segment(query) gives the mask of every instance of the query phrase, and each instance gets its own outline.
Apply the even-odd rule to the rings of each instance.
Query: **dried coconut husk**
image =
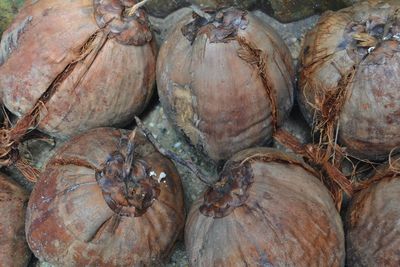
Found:
[[[329,158],[331,154],[319,145],[313,144],[303,144],[288,132],[283,129],[279,129],[274,135],[275,140],[291,150],[299,156],[303,157],[306,162],[311,165],[318,175],[317,175],[329,190],[336,205],[337,210],[340,211],[342,206],[342,202],[344,197],[343,193],[346,193],[350,198],[353,194],[354,186],[351,180],[345,176],[341,170],[341,161],[344,156],[340,154],[340,150],[336,150],[337,154],[335,156],[336,161],[331,162]]]
[[[182,233],[185,219],[182,186],[178,173],[172,162],[158,153],[142,134],[109,128],[98,128],[76,137],[59,149],[49,162],[32,192],[27,211],[26,230],[28,243],[36,257],[43,261],[63,266],[161,266],[169,257],[174,247],[174,243]]]
[[[0,47],[0,84],[2,101],[6,108],[19,117],[18,121],[3,128],[0,134],[0,154],[3,166],[14,160],[12,151],[17,150],[18,144],[27,131],[36,127],[41,131],[56,137],[66,138],[94,127],[128,124],[132,115],[141,113],[149,100],[155,80],[155,63],[156,51],[145,13],[142,9],[130,10],[137,1],[86,0],[72,1],[52,0],[43,0],[26,3],[8,30],[4,33]]]
[[[24,227],[26,206],[28,201],[29,195],[22,187],[4,175],[0,173],[0,211],[1,215],[0,222],[0,265],[10,267],[23,267],[27,266],[32,254],[26,241]]]
[[[400,223],[400,185],[400,156],[392,158],[387,164],[378,168],[369,180],[360,184],[358,189],[362,189],[352,200],[348,208],[345,224],[346,234],[346,246],[347,262],[348,266],[383,266],[394,267],[399,265],[400,261]]]
[[[392,148],[400,144],[399,127],[400,123],[400,94],[398,89],[400,85],[398,78],[400,66],[400,36],[400,3],[396,1],[367,1],[336,12],[327,12],[320,19],[316,26],[306,37],[301,56],[300,86],[299,99],[300,106],[307,120],[313,127],[315,132],[319,134],[319,143],[331,156],[338,149],[337,142],[343,146],[347,155],[362,159],[381,160],[387,157]]]
[[[288,115],[293,104],[293,87],[294,73],[289,50],[276,32],[251,14],[239,9],[230,8],[217,11],[209,10],[197,10],[191,17],[184,18],[166,40],[160,50],[157,65],[157,81],[160,100],[170,122],[197,148],[213,160],[221,160],[226,159],[236,152],[249,147],[263,143],[271,139],[273,132]]]
[[[191,266],[343,266],[345,257],[344,248],[344,236],[341,220],[328,191],[317,178],[318,174],[307,164],[292,155],[268,148],[253,148],[238,153],[228,160],[220,174],[218,183],[210,184],[211,179],[203,174],[191,161],[184,161],[177,155],[161,147],[147,128],[137,119],[138,126],[163,155],[171,158],[190,169],[194,174],[209,186],[204,195],[195,202],[190,211],[185,230],[185,243]]]
[[[221,173],[219,182],[205,192],[204,196],[199,198],[193,205],[189,213],[185,231],[185,242],[191,266],[343,266],[345,257],[344,244],[344,236],[341,220],[328,191],[316,177],[316,173],[308,166],[294,157],[268,148],[255,148],[240,152],[229,160]]]

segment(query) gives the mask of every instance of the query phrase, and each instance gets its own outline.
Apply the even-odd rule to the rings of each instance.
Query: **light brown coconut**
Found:
[[[381,266],[392,267],[399,266],[400,262],[400,171],[399,156],[398,159],[385,166],[381,166],[370,180],[365,183],[369,186],[354,196],[349,206],[345,222],[346,236],[346,244],[347,264],[354,267]]]
[[[202,15],[194,14],[192,18],[187,17],[180,22],[161,47],[157,63],[157,84],[161,103],[170,121],[196,147],[214,160],[228,159],[233,154],[243,149],[263,143],[270,139],[274,131],[288,115],[293,103],[293,86],[294,74],[290,52],[278,34],[270,27],[251,14],[234,8],[229,8],[218,11],[196,11]]]
[[[9,178],[2,174],[0,174],[0,211],[1,215],[0,220],[0,266],[19,267],[23,267],[27,266],[32,254],[26,241],[24,227],[26,208],[28,202],[29,194],[17,184]]]
[[[365,159],[378,160],[386,158],[393,148],[400,145],[400,137],[398,133],[400,129],[400,78],[400,23],[400,1],[384,1],[370,0],[336,12],[328,12],[323,15],[313,30],[306,36],[301,58],[300,84],[298,93],[300,106],[307,120],[322,136],[322,140],[331,144],[338,142],[344,146],[349,154],[356,157]]]
[[[154,147],[140,134],[130,134],[126,131],[109,128],[99,128],[76,137],[59,149],[47,166],[31,195],[27,211],[26,230],[28,243],[36,257],[43,261],[62,266],[159,266],[167,261],[174,247],[174,243],[182,234],[185,219],[182,186],[179,176],[172,162],[155,151]]]
[[[95,127],[121,125],[129,123],[133,115],[141,113],[150,99],[155,79],[155,62],[156,52],[145,13],[141,8],[129,16],[129,10],[137,1],[89,0],[66,1],[62,0],[42,0],[40,1],[27,1],[10,27],[4,32],[0,48],[0,84],[2,100],[6,108],[23,120],[28,118],[30,127],[36,126],[40,130],[56,137],[65,138]],[[27,128],[21,122],[13,128]],[[16,129],[11,135],[11,139],[15,139],[14,135],[22,129]]]
[[[328,191],[318,179],[310,167],[294,157],[272,149],[264,148],[253,148],[241,152],[232,157],[226,164],[220,176],[219,182],[205,192],[204,197],[198,199],[193,205],[188,216],[185,232],[185,242],[191,266],[344,266],[345,257],[344,236],[342,222]]]

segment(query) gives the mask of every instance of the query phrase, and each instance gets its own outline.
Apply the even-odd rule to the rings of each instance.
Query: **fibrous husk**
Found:
[[[327,12],[320,19],[316,26],[306,37],[301,56],[300,88],[299,97],[300,106],[306,118],[320,136],[320,144],[334,147],[338,142],[344,146],[347,154],[361,159],[380,160],[386,158],[391,150],[400,144],[399,128],[400,122],[400,95],[399,91],[400,81],[397,77],[400,72],[400,13],[398,12],[400,5],[399,1],[385,1],[371,0],[337,12]]]
[[[155,80],[155,47],[145,13],[141,8],[133,14],[128,16],[128,9],[137,1],[93,1],[89,0],[69,1],[42,1],[26,2],[9,29],[4,32],[0,46],[0,84],[2,101],[5,107],[20,118],[7,129],[8,143],[1,144],[2,149],[7,147],[11,142],[15,147],[27,131],[35,127],[48,134],[63,139],[95,127],[121,125],[129,123],[133,115],[142,112],[150,98]]]
[[[390,160],[387,165],[378,167],[371,179],[359,185],[363,190],[354,196],[348,208],[345,224],[346,228],[346,244],[347,262],[348,266],[398,266],[400,261],[400,227],[399,223],[400,217],[400,160],[398,156]]]
[[[203,17],[195,14],[190,18],[183,19],[161,47],[157,65],[157,74],[158,90],[161,102],[168,117],[178,130],[182,132],[193,145],[215,160],[228,159],[234,152],[268,141],[274,131],[288,115],[293,103],[293,64],[288,49],[276,32],[251,14],[241,10],[230,8],[218,11],[202,12]]]
[[[24,227],[26,206],[30,195],[16,183],[9,178],[2,174],[0,174],[0,211],[1,215],[0,222],[0,266],[21,267],[27,266],[31,257],[31,252],[26,241]]]
[[[67,265],[80,266],[96,265],[107,266],[160,266],[168,259],[174,247],[174,243],[182,233],[185,215],[184,211],[182,185],[178,174],[172,162],[160,155],[148,141],[140,134],[135,132],[130,134],[126,131],[107,128],[99,128],[76,137],[59,149],[49,162],[34,189],[29,202],[26,223],[26,230],[28,243],[36,257],[43,261],[63,266]]]
[[[185,232],[185,241],[191,266],[344,266],[345,254],[344,249],[344,237],[341,219],[327,190],[317,178],[315,172],[306,164],[293,156],[267,148],[255,148],[240,152],[227,162],[220,176],[220,181],[214,186],[206,191],[204,197],[197,200],[192,207],[187,220]]]

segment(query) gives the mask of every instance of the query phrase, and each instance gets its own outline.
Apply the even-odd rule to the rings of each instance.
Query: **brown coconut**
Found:
[[[26,207],[28,202],[29,194],[16,183],[4,175],[0,173],[0,210],[1,214],[0,223],[0,266],[17,267],[23,267],[27,266],[32,254],[26,241],[24,227]]]
[[[400,82],[398,78],[400,71],[400,3],[396,1],[378,1],[374,0],[361,3],[337,12],[328,12],[323,15],[313,30],[307,34],[301,56],[300,86],[299,97],[300,106],[307,120],[322,136],[323,140],[332,144],[337,140],[346,148],[348,153],[356,157],[376,160],[385,158],[394,147],[400,145],[400,90]]]
[[[78,0],[74,1],[54,0],[42,0],[40,1],[27,1],[8,30],[4,32],[0,48],[0,84],[2,100],[6,108],[21,119],[28,118],[30,127],[36,126],[40,130],[56,137],[65,138],[93,127],[122,125],[128,123],[134,114],[141,113],[151,96],[155,78],[155,61],[156,53],[145,13],[141,8],[130,16],[128,10],[137,2],[130,0]],[[13,128],[27,128],[21,122]],[[22,129],[16,129],[11,135],[12,140],[14,135]]]
[[[232,8],[215,11],[194,13],[192,18],[187,17],[180,22],[161,47],[157,64],[157,84],[161,103],[169,119],[178,130],[183,133],[193,145],[214,160],[226,159],[236,152],[246,148],[260,144],[270,139],[274,131],[288,115],[293,103],[293,71],[292,60],[288,49],[282,40],[272,28],[248,12]]]
[[[328,191],[318,179],[310,167],[292,156],[267,148],[253,148],[239,153],[232,157],[225,165],[218,182],[194,203],[189,213],[185,231],[185,242],[191,266],[344,266],[345,257],[344,236],[341,220]]]
[[[184,223],[183,193],[180,178],[172,162],[154,150],[153,146],[139,133],[130,135],[127,131],[108,128],[100,128],[88,132],[73,139],[62,147],[49,162],[33,191],[28,206],[26,225],[27,240],[31,249],[38,259],[63,266],[159,266],[168,259],[176,241],[182,234]]]
[[[352,200],[348,209],[345,223],[346,235],[346,246],[347,262],[348,266],[381,266],[392,267],[399,266],[400,262],[400,169],[399,158],[395,164],[381,167],[371,179],[366,183],[370,185],[357,194]]]

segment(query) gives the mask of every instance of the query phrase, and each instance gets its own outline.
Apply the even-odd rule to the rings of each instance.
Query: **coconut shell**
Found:
[[[400,17],[397,11],[400,7],[400,3],[396,1],[367,1],[336,12],[328,12],[323,15],[313,30],[307,34],[301,56],[300,87],[299,98],[300,106],[307,120],[313,127],[326,133],[331,141],[335,139],[334,134],[338,129],[338,139],[351,155],[361,158],[376,160],[385,158],[393,148],[400,144],[400,137],[398,133],[400,129],[400,81],[397,77],[400,73]]]
[[[293,86],[294,72],[289,50],[275,31],[250,13],[230,8],[214,13],[209,13],[210,20],[194,15],[192,19],[187,17],[180,22],[161,47],[157,63],[157,83],[160,100],[170,122],[196,147],[214,160],[226,159],[241,150],[270,140],[275,127],[279,126],[288,115],[293,103]]]
[[[400,220],[400,174],[397,172],[386,177],[381,174],[377,175],[385,178],[374,183],[367,188],[358,193],[352,200],[348,208],[345,225],[346,231],[346,246],[347,262],[348,266],[383,266],[392,267],[399,266],[400,262],[400,224],[398,223]]]
[[[2,215],[0,221],[0,258],[1,266],[20,267],[27,266],[32,254],[26,241],[24,227],[26,207],[29,198],[29,194],[16,183],[4,175],[0,173],[0,211]]]
[[[308,166],[289,155],[267,148],[255,148],[240,152],[227,162],[222,172],[221,179],[214,188],[206,191],[205,195],[194,203],[189,213],[185,231],[185,242],[191,266],[344,266],[345,254],[343,229],[341,220],[329,193],[323,185],[314,175],[313,171]]]
[[[73,139],[60,148],[50,161],[33,191],[29,202],[26,223],[26,230],[28,243],[36,257],[43,261],[64,266],[160,266],[169,258],[176,240],[183,233],[184,217],[183,193],[180,178],[172,162],[162,156],[154,148],[143,136],[137,133],[133,140],[134,152],[133,156],[132,173],[125,169],[129,161],[119,161],[129,157],[125,149],[130,146],[127,142],[130,137],[127,131],[105,128],[100,128],[88,132]],[[122,176],[128,172],[129,176]]]
[[[125,15],[124,11],[135,3],[135,1],[106,1],[78,0],[74,1],[52,0],[43,0],[39,1],[28,1],[19,13],[10,27],[4,32],[0,48],[0,84],[2,100],[7,109],[19,117],[23,117],[33,113],[39,113],[37,124],[38,129],[56,137],[64,138],[94,127],[122,125],[130,122],[133,115],[141,113],[150,99],[155,79],[155,50],[145,13],[141,9],[131,16]]]

